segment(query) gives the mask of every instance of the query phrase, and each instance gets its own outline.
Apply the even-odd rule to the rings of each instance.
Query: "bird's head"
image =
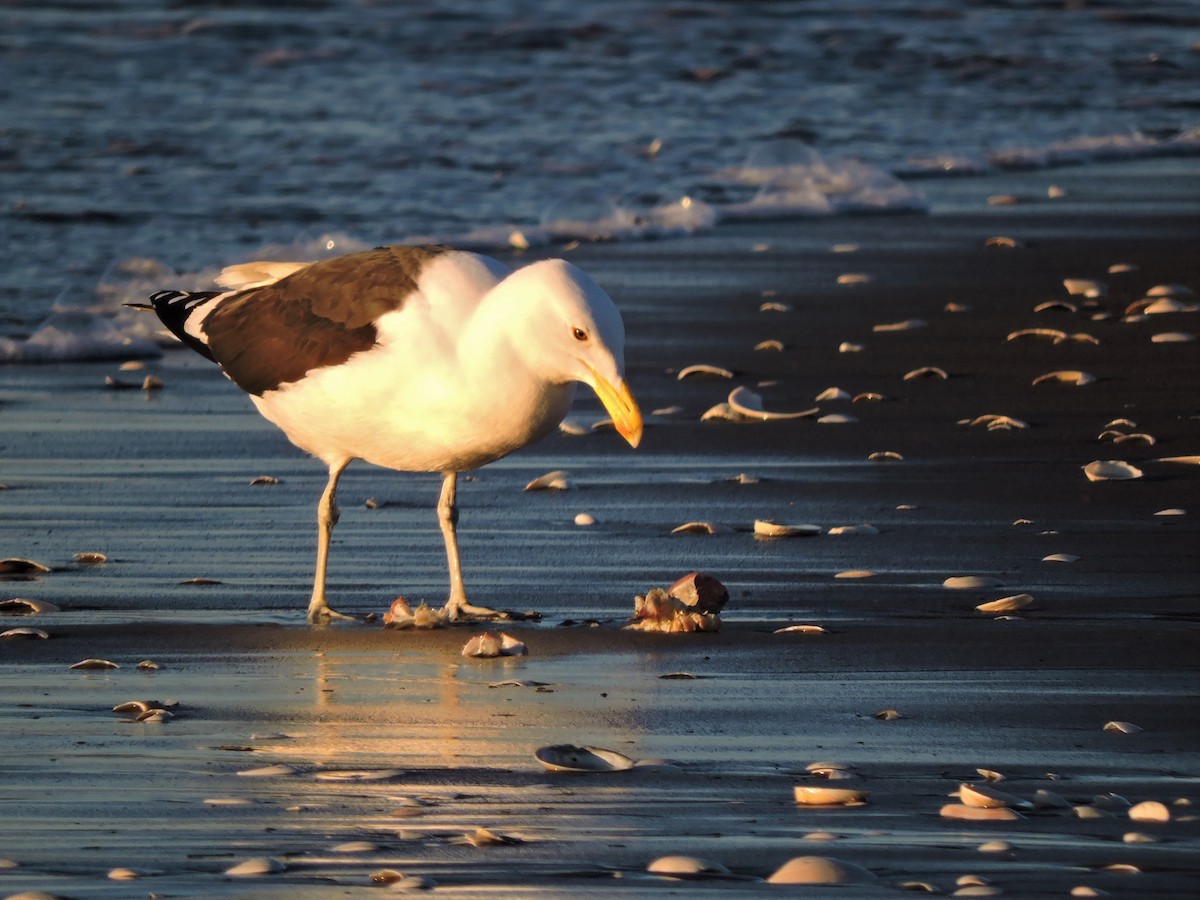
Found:
[[[547,378],[563,383],[574,381],[583,382],[593,389],[612,418],[616,430],[635,448],[640,441],[643,429],[642,414],[624,378],[624,327],[620,314],[610,297],[582,270],[564,260],[544,260],[519,269],[509,279],[519,282],[529,310],[536,320],[530,323],[535,339],[521,350]]]

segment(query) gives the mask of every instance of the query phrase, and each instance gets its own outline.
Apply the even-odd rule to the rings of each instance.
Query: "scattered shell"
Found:
[[[461,652],[464,657],[485,658],[495,658],[505,656],[527,655],[528,651],[525,644],[512,636],[505,633],[486,632],[470,639],[464,646]]]
[[[1106,891],[1086,885],[1073,886],[1070,892],[1070,896],[1075,897],[1096,897],[1108,895]]]
[[[948,313],[961,313],[970,311],[970,305],[952,301],[947,303],[943,308],[944,311]]]
[[[992,236],[984,240],[984,246],[994,248],[1015,249],[1025,246],[1022,242],[1014,238],[1007,236]]]
[[[775,339],[769,339],[760,342],[753,347],[754,351],[773,351],[777,352],[785,349],[784,343]]]
[[[1147,315],[1178,313],[1192,313],[1200,309],[1197,305],[1184,303],[1172,297],[1163,297],[1152,300],[1142,307],[1141,312]]]
[[[985,613],[1002,613],[1015,612],[1028,607],[1034,602],[1033,595],[1026,593],[1021,593],[981,604],[975,607],[979,611]]]
[[[1000,586],[999,580],[989,576],[966,575],[968,576],[955,576],[948,578],[943,582],[943,586],[950,589],[973,589],[992,588]]]
[[[1155,516],[1181,516],[1186,514],[1185,510],[1181,508],[1165,508],[1154,513]]]
[[[756,537],[816,536],[820,534],[821,530],[820,526],[808,524],[800,524],[790,525],[777,523],[771,520],[756,519],[753,526]]]
[[[1185,456],[1179,456],[1163,458],[1159,458],[1155,461],[1192,465],[1200,465],[1200,455],[1189,455]]]
[[[971,427],[985,426],[988,431],[1015,430],[1023,430],[1029,427],[1027,422],[1009,416],[996,414],[985,414],[970,420],[960,420],[958,424],[966,424]]]
[[[1005,780],[1005,776],[997,771],[981,768],[977,768],[976,772],[988,782],[994,783],[1003,781]]]
[[[1121,460],[1096,460],[1084,466],[1084,472],[1089,481],[1095,482],[1102,481],[1132,480],[1142,477],[1143,473],[1140,469]]]
[[[860,245],[855,243],[839,243],[831,246],[830,251],[834,253],[853,253],[859,250]]]
[[[1190,333],[1178,332],[1167,332],[1155,334],[1150,338],[1151,342],[1158,343],[1181,343],[1195,341],[1195,335]]]
[[[872,714],[872,717],[878,720],[885,721],[893,721],[905,718],[901,713],[894,709],[884,709]]]
[[[281,861],[268,857],[258,857],[248,859],[226,870],[224,874],[234,877],[251,877],[277,873],[284,871],[286,867]]]
[[[276,764],[237,771],[236,775],[243,777],[284,777],[298,774],[299,770],[287,764]]]
[[[851,399],[852,395],[848,392],[842,389],[835,387],[830,387],[823,391],[813,399],[817,402],[821,402]]]
[[[107,660],[88,658],[71,665],[69,669],[88,670],[108,670],[121,668],[118,664]]]
[[[823,627],[818,625],[808,624],[799,624],[782,627],[775,630],[774,634],[796,633],[809,634],[825,634],[829,632]]]
[[[1136,865],[1124,863],[1114,863],[1103,867],[1102,870],[1122,874],[1140,874],[1143,870]]]
[[[331,847],[330,851],[336,853],[368,853],[376,851],[378,848],[376,844],[366,841],[349,841]]]
[[[730,393],[727,399],[730,408],[741,415],[746,417],[765,421],[770,420],[794,419],[812,416],[820,412],[816,408],[802,411],[785,413],[777,412],[770,412],[763,409],[761,396],[743,386],[735,389]]]
[[[435,609],[422,601],[414,611],[404,596],[399,596],[393,602],[390,607],[382,616],[385,627],[400,629],[414,628],[419,629],[432,629],[447,626],[450,616],[442,609]]]
[[[661,857],[652,861],[647,867],[647,871],[654,874],[667,875],[678,877],[692,877],[708,875],[730,875],[730,870],[722,864],[694,857],[677,855]]]
[[[586,746],[582,747],[568,744],[540,747],[533,756],[549,771],[575,773],[625,771],[633,768],[635,764],[634,760],[618,752],[602,748]]]
[[[1077,555],[1066,553],[1053,553],[1042,558],[1042,561],[1070,563],[1078,561],[1079,557]]]
[[[0,639],[49,639],[49,633],[41,629],[29,627],[19,627],[0,632]]]
[[[1127,418],[1118,418],[1109,422],[1104,426],[1107,428],[1116,428],[1120,427],[1133,428],[1137,428],[1137,423]]]
[[[131,700],[116,705],[112,708],[112,712],[120,714],[135,713],[140,714],[152,709],[161,707],[164,705],[156,700]]]
[[[1131,734],[1139,732],[1144,729],[1132,723],[1124,721],[1110,721],[1103,726],[1104,731],[1126,734]]]
[[[590,429],[586,426],[574,419],[569,417],[563,419],[559,426],[560,432],[572,436],[582,436],[590,433]]]
[[[1051,382],[1081,386],[1095,382],[1095,376],[1078,370],[1061,370],[1050,372],[1039,376],[1032,380],[1033,385]]]
[[[573,520],[574,524],[578,526],[585,527],[592,526],[598,523],[597,522],[596,518],[590,514],[585,512],[581,512],[576,515]]]
[[[60,607],[46,601],[18,597],[0,601],[0,614],[9,614],[18,615],[56,612],[60,611]]]
[[[727,527],[715,523],[703,521],[696,521],[684,523],[672,529],[671,534],[690,534],[709,535],[726,533],[731,530]]]
[[[727,369],[712,365],[702,364],[688,365],[677,373],[677,380],[684,380],[691,377],[698,377],[721,378],[728,379],[734,377],[734,373]]]
[[[863,392],[852,397],[852,402],[856,403],[861,402],[874,402],[886,400],[885,396],[876,392]]]
[[[980,844],[977,850],[984,853],[1005,853],[1013,851],[1014,846],[1006,841],[998,840],[993,841],[988,841]]]
[[[554,470],[531,481],[525,486],[524,491],[541,491],[546,490],[561,491],[570,490],[573,486],[569,480],[565,471],[559,470]]]
[[[932,379],[945,380],[949,377],[946,371],[939,367],[925,366],[910,371],[903,376],[903,380],[907,381],[918,379]]]
[[[74,554],[73,558],[79,565],[101,565],[108,562],[108,558],[104,553],[98,552],[81,552]]]
[[[843,353],[860,352],[864,349],[864,345],[852,342],[842,342],[838,348],[838,352]]]
[[[1038,789],[1034,795],[1033,802],[1035,808],[1044,809],[1072,809],[1071,803],[1061,796],[1051,791],[1043,789]]]
[[[832,858],[816,856],[806,856],[790,859],[766,879],[772,884],[800,884],[821,885],[844,884],[875,881],[877,877],[868,870],[856,865]]]
[[[764,302],[759,306],[759,311],[764,312],[788,312],[792,311],[792,306],[788,304],[779,302]]]
[[[1138,271],[1139,267],[1137,265],[1128,263],[1115,263],[1110,265],[1107,270],[1108,274],[1115,274],[1128,273]]]
[[[961,783],[957,792],[957,796],[964,805],[972,807],[989,809],[1005,807],[1029,808],[1033,805],[1012,794],[996,790],[985,785],[976,785]]]
[[[141,877],[141,873],[133,869],[121,867],[117,867],[108,872],[107,877],[112,880],[132,880]]]
[[[1146,292],[1146,296],[1151,297],[1188,297],[1193,296],[1193,292],[1191,288],[1181,284],[1160,284],[1152,287]]]
[[[846,273],[838,276],[836,283],[840,285],[857,285],[870,283],[874,280],[871,275],[863,273]]]
[[[1056,300],[1050,300],[1038,304],[1032,309],[1036,313],[1051,311],[1064,311],[1072,313],[1078,312],[1079,306],[1068,301]]]
[[[700,418],[701,422],[714,421],[747,422],[748,418],[733,410],[727,402],[721,402],[711,407],[702,414]]]
[[[282,483],[280,479],[274,476],[268,475],[261,475],[252,479],[249,483],[252,486],[264,486],[277,485]]]
[[[387,884],[391,886],[393,891],[402,893],[412,890],[431,890],[436,887],[436,882],[428,876],[407,876],[397,870],[389,869],[383,869],[372,873],[370,877],[372,882],[380,884]]]
[[[868,460],[877,462],[902,461],[903,457],[900,453],[893,451],[877,451],[868,455]]]
[[[149,659],[145,659],[137,663],[136,668],[143,671],[155,671],[161,669],[161,665],[154,661]]]
[[[1069,334],[1062,338],[1056,338],[1053,343],[1057,345],[1066,341],[1070,341],[1074,343],[1084,343],[1094,345],[1100,345],[1099,339],[1087,333],[1078,332]]]
[[[830,535],[873,535],[879,533],[879,529],[870,524],[860,524],[858,525],[842,525],[830,527],[826,533]]]
[[[1011,341],[1026,337],[1039,337],[1048,338],[1056,342],[1067,340],[1069,335],[1064,331],[1058,329],[1044,328],[1023,328],[1008,334],[1006,340]]]
[[[742,485],[757,484],[762,480],[759,477],[750,475],[746,473],[740,473],[725,480],[728,482],[734,483]]]
[[[396,769],[374,769],[372,770],[328,770],[317,772],[314,777],[320,781],[347,782],[369,782],[390,780],[404,774],[402,770]]]
[[[156,724],[163,723],[175,718],[175,714],[165,709],[159,708],[153,708],[143,712],[136,717],[136,721],[142,723]]]
[[[817,419],[818,424],[853,424],[859,421],[857,418],[851,415],[840,413],[835,413],[822,416]]]
[[[1081,820],[1092,820],[1112,818],[1112,814],[1093,806],[1087,805],[1081,805],[1073,808],[1074,815]]]
[[[1102,282],[1097,280],[1072,278],[1063,280],[1063,284],[1069,294],[1076,296],[1084,296],[1090,298],[1097,298],[1107,294],[1107,286]]]
[[[515,837],[500,834],[484,827],[479,827],[475,831],[466,833],[459,838],[452,840],[452,843],[459,843],[468,844],[475,847],[480,847],[504,845],[513,845],[525,842]]]
[[[35,575],[49,573],[52,569],[33,560],[17,557],[0,559],[0,575]]]
[[[846,570],[835,574],[833,578],[840,579],[859,579],[875,577],[876,573],[874,571],[862,569],[856,569],[852,570]]]
[[[680,601],[689,607],[704,613],[719,614],[729,600],[729,592],[723,583],[714,576],[701,572],[691,572],[676,580],[667,590],[668,595]]]
[[[1135,433],[1131,434],[1117,435],[1112,439],[1115,444],[1138,442],[1151,446],[1157,443],[1156,439],[1152,435],[1145,433]]]
[[[919,319],[909,319],[892,323],[887,323],[877,324],[872,327],[872,331],[878,333],[887,333],[921,329],[927,327],[927,322]]]
[[[870,792],[860,790],[814,786],[796,785],[794,789],[795,802],[801,805],[812,806],[836,806],[859,805],[864,804]]]
[[[811,832],[802,836],[802,840],[817,842],[828,842],[838,840],[839,836],[830,832]]]
[[[1164,804],[1158,801],[1145,801],[1135,805],[1128,810],[1128,815],[1131,820],[1139,822],[1168,822],[1171,818],[1170,809]]]
[[[1157,843],[1157,838],[1141,832],[1128,832],[1123,835],[1122,839],[1124,843]]]
[[[939,810],[939,815],[944,818],[979,821],[1015,821],[1021,818],[1018,813],[1007,807],[1001,807],[985,808],[969,806],[964,804],[946,804]]]
[[[673,405],[671,406],[657,408],[651,411],[651,416],[669,416],[676,415],[683,412],[683,407],[678,405]]]

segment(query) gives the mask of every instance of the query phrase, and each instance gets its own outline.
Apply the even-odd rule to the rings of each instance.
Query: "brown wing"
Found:
[[[314,263],[270,285],[243,291],[226,300],[204,320],[203,327],[211,353],[237,385],[255,396],[299,379],[311,370],[343,363],[355,353],[372,348],[376,339],[375,321],[386,313],[400,308],[416,287],[419,274],[432,258],[449,251],[450,247],[393,245]]]

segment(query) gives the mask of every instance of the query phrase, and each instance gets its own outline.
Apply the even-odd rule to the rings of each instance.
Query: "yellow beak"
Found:
[[[622,379],[615,386],[589,366],[593,379],[592,387],[613,420],[615,428],[630,445],[636,448],[640,442],[643,431],[643,418],[639,408],[626,382]]]

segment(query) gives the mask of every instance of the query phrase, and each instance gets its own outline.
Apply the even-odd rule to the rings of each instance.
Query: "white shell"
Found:
[[[767,882],[773,884],[793,884],[828,885],[875,881],[876,877],[868,870],[856,865],[832,858],[815,856],[796,857],[785,863],[767,878]]]
[[[771,520],[761,520],[755,520],[753,527],[755,535],[759,537],[815,536],[820,534],[820,526],[808,524],[800,524],[790,525],[777,523]]]
[[[1170,808],[1158,801],[1145,801],[1135,805],[1128,810],[1128,815],[1131,820],[1141,822],[1168,822],[1171,818]]]
[[[461,652],[464,657],[483,658],[493,658],[508,656],[526,655],[528,651],[524,643],[505,633],[485,632],[470,639],[464,646]]]
[[[1034,599],[1032,595],[1027,593],[1021,593],[981,604],[975,607],[978,611],[986,613],[1001,613],[1014,612],[1028,607],[1033,603]]]
[[[0,632],[0,639],[39,639],[44,640],[50,637],[49,633],[41,629],[26,627],[19,627]]]
[[[988,576],[968,575],[964,576],[953,576],[944,580],[943,586],[950,589],[971,589],[992,588],[1000,586],[999,580]]]
[[[661,857],[652,861],[647,867],[647,871],[654,874],[690,877],[715,874],[720,875],[730,875],[729,869],[722,864],[694,857],[677,855]]]
[[[762,405],[762,398],[754,392],[743,386],[735,389],[728,396],[727,401],[731,409],[744,416],[765,421],[770,420],[795,419],[816,415],[820,410],[813,409],[796,412],[770,412],[765,410]]]
[[[677,380],[684,380],[691,377],[700,377],[721,378],[728,379],[734,377],[734,373],[727,369],[712,365],[702,364],[688,365],[677,373]]]
[[[1098,460],[1088,463],[1084,468],[1085,475],[1091,482],[1114,480],[1132,480],[1142,477],[1143,472],[1135,466],[1121,460]]]
[[[107,660],[88,658],[80,661],[70,666],[69,669],[86,670],[109,670],[121,668],[118,664]]]
[[[550,771],[578,773],[623,771],[634,768],[635,761],[621,753],[603,748],[563,744],[539,748],[534,755],[537,760]]]
[[[535,491],[546,490],[563,491],[571,489],[573,485],[569,480],[565,471],[559,470],[554,470],[530,481],[525,487],[525,491]]]
[[[946,804],[939,810],[939,815],[944,818],[978,821],[1015,821],[1021,818],[1019,814],[1007,807],[1001,807],[985,808],[969,806],[962,804]]]
[[[829,632],[823,627],[818,625],[806,624],[798,624],[796,625],[787,626],[774,630],[774,634],[796,633],[809,634],[824,634]]]
[[[817,402],[821,402],[851,399],[852,395],[848,392],[838,387],[830,387],[823,391],[813,399]]]
[[[837,806],[864,804],[869,792],[855,789],[797,785],[794,789],[794,796],[797,804],[811,806]]]
[[[277,859],[266,857],[258,857],[248,859],[226,870],[224,874],[234,877],[253,877],[282,872],[286,869],[285,865]]]
[[[0,601],[0,613],[7,614],[33,614],[62,611],[58,606],[50,602],[28,598],[21,597]]]

